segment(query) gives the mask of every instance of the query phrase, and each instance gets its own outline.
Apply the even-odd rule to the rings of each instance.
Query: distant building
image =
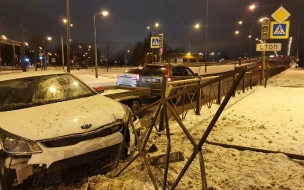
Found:
[[[202,62],[204,61],[204,57],[203,54],[199,53],[195,53],[191,54],[192,53],[169,53],[167,54],[166,55],[165,62],[170,63],[193,63]]]

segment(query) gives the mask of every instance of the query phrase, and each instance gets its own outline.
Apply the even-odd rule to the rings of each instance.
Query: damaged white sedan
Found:
[[[135,147],[135,135],[140,131],[140,123],[138,118],[132,114],[128,107],[105,96],[98,94],[76,77],[68,73],[55,71],[37,71],[11,74],[0,76],[0,156],[0,189],[28,189],[38,187],[51,187],[62,182],[69,182],[87,176],[106,172],[113,167],[115,161],[128,153]]]

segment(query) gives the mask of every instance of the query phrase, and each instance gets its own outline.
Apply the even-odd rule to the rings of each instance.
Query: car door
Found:
[[[191,79],[195,77],[194,73],[188,68],[187,67],[183,67],[177,66],[179,67],[174,67],[172,68],[172,72],[173,78],[172,76],[173,81],[176,80],[180,80]],[[176,73],[175,75],[173,74]]]

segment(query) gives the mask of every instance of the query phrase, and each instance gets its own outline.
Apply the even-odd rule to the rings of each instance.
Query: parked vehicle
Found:
[[[135,112],[139,111],[142,105],[142,100],[151,97],[151,89],[149,88],[132,87],[122,86],[108,86],[104,87],[98,86],[94,86],[93,89],[97,92],[102,94],[103,95],[120,102],[130,107],[133,112]]]
[[[183,64],[161,63],[157,64],[147,64],[141,71],[139,75],[138,84],[139,87],[147,87],[151,88],[151,94],[157,96],[161,96],[162,88],[162,83],[164,75],[168,76],[168,80],[169,82],[173,81],[189,79],[192,79],[198,76],[196,72],[195,74],[190,68]],[[175,93],[177,92],[172,92]]]
[[[117,81],[116,85],[119,86],[127,86],[136,87],[137,85],[138,76],[141,70],[142,69],[136,68],[131,68],[126,70],[125,69],[124,73],[118,75],[117,77]]]
[[[269,62],[276,62],[276,59],[274,55],[270,55],[269,58]]]
[[[135,148],[135,135],[140,129],[140,122],[136,116],[130,117],[132,113],[128,107],[112,99],[97,93],[93,89],[71,74],[57,71],[39,71],[37,72],[30,72],[18,73],[0,76],[0,168],[0,189],[13,189],[49,188],[63,181],[67,182],[99,173],[104,173],[111,169],[115,160],[119,158],[119,151],[121,147],[126,156]],[[133,132],[132,124],[136,128]],[[126,130],[126,139],[123,135]]]

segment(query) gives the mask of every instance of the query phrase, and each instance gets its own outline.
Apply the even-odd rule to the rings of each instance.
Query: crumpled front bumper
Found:
[[[18,189],[20,188],[20,183],[22,188],[39,187],[47,187],[64,182],[69,182],[80,178],[98,173],[106,173],[111,169],[112,165],[117,158],[121,143],[112,144],[108,144],[102,148],[91,151],[84,151],[90,146],[83,146],[85,143],[98,145],[98,140],[94,139],[94,140],[80,144],[72,149],[64,151],[67,155],[74,151],[73,156],[63,158],[64,153],[56,158],[56,154],[52,155],[49,151],[44,151],[43,154],[24,157],[15,157],[2,155],[0,159],[2,175],[1,179],[1,183],[6,183],[8,187],[12,186]],[[117,134],[112,138],[116,138],[116,141],[122,142],[122,133]],[[49,165],[44,163],[52,163]],[[51,155],[49,158],[46,156]],[[79,153],[84,152],[86,153]]]

